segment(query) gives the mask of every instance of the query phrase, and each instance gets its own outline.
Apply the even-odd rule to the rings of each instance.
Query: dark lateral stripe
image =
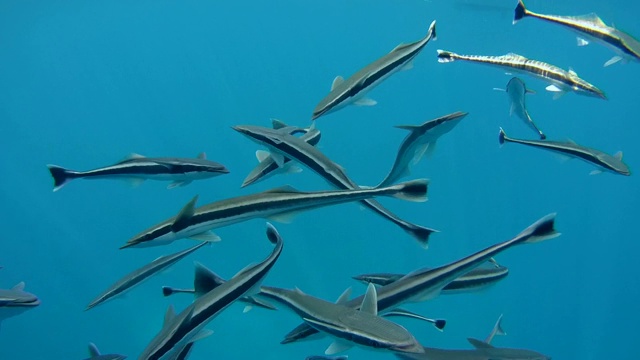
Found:
[[[567,154],[576,157],[603,167],[609,169],[616,171],[612,166],[605,162],[601,161],[598,157],[586,152],[576,149],[568,148],[560,146],[555,146],[551,144],[539,143],[532,142],[509,138],[505,137],[505,140],[526,145],[532,146]]]
[[[154,164],[150,165],[140,165],[136,164],[134,165],[121,165],[83,172],[78,172],[78,177],[87,177],[110,176],[135,175],[153,175],[170,173],[166,166],[158,165]]]
[[[500,273],[491,276],[487,276],[468,279],[459,279],[452,282],[443,288],[443,291],[463,290],[467,289],[471,289],[484,286],[485,285],[496,283],[507,276],[508,272]]]

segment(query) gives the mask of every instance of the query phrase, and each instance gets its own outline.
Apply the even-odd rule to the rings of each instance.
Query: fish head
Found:
[[[129,239],[126,244],[121,247],[121,249],[129,247],[149,247],[168,244],[177,239],[176,234],[171,231],[171,225],[173,222],[173,218],[169,220],[143,231]]]
[[[31,308],[40,305],[40,301],[36,295],[27,292],[22,290],[11,289],[13,290],[0,290],[0,307],[11,308]]]

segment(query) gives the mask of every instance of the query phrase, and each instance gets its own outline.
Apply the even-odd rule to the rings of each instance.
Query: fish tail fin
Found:
[[[419,245],[425,249],[428,249],[429,243],[429,239],[432,233],[436,233],[440,231],[432,229],[417,225],[411,223],[411,226],[407,226],[404,230],[414,238],[418,241]]]
[[[455,61],[456,59],[456,54],[449,51],[441,50],[439,49],[437,50],[438,62],[442,63],[446,63]]]
[[[501,146],[504,145],[506,136],[506,134],[502,128],[500,126],[499,137],[499,142]]]
[[[47,165],[47,166],[53,178],[54,182],[54,186],[53,191],[57,191],[63,187],[66,183],[73,179],[73,172],[61,167],[54,165]]]
[[[543,241],[551,239],[562,235],[554,229],[556,212],[550,214],[545,216],[534,223],[521,232],[517,237],[520,242],[529,244]]]
[[[515,13],[514,17],[513,24],[515,24],[520,20],[529,14],[528,10],[526,9],[525,5],[522,0],[519,0],[519,1],[515,9]]]
[[[174,289],[170,287],[166,286],[163,286],[162,288],[162,292],[165,297],[167,297],[174,294]]]
[[[418,179],[406,182],[404,182],[390,187],[388,188],[394,190],[394,194],[392,196],[396,198],[408,201],[417,202],[422,202],[427,201],[427,193],[429,180],[425,179]]]

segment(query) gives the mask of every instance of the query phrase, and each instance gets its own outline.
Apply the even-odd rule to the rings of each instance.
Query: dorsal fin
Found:
[[[100,356],[101,355],[97,347],[94,343],[89,343],[88,350],[89,354],[91,358]]]
[[[15,285],[12,289],[12,290],[19,291],[23,291],[25,287],[25,283],[23,281]]]
[[[263,193],[299,193],[300,191],[289,185],[285,185],[283,186],[282,186],[264,191]]]
[[[513,53],[507,53],[505,56],[510,58],[522,60],[526,60],[527,58],[519,54]]]
[[[199,159],[206,159],[206,153],[204,152],[202,152],[198,154],[197,157]]]
[[[257,159],[260,163],[264,161],[268,158],[270,157],[270,152],[263,150],[257,150],[255,154]]]
[[[494,348],[493,346],[482,341],[477,339],[472,338],[468,338],[467,341],[477,349],[485,349]]]
[[[368,286],[360,308],[360,311],[368,313],[376,316],[378,311],[377,306],[377,294],[376,289],[372,282]]]
[[[273,118],[271,119],[272,123],[272,128],[278,130],[278,129],[287,128],[288,126],[286,123],[278,119]]]
[[[119,162],[123,162],[135,159],[140,159],[145,158],[145,156],[135,153],[131,153],[127,155]]]
[[[196,298],[197,298],[203,295],[226,282],[225,280],[203,265],[199,262],[195,262],[194,290],[194,294]]]
[[[619,151],[613,155],[617,160],[622,161],[623,156],[623,152],[621,151]]]
[[[389,52],[391,53],[397,51],[408,46],[412,45],[412,43],[407,44],[403,43],[400,43]]]
[[[352,287],[348,287],[350,288],[345,289],[345,291],[341,294],[339,298],[337,299],[336,304],[343,304],[347,302],[348,302],[352,292]]]
[[[169,305],[164,317],[164,324],[165,326],[171,322],[176,316],[175,310],[173,305]]]
[[[333,90],[338,86],[344,82],[344,78],[341,76],[336,76],[333,81],[332,83],[331,90]]]
[[[194,215],[195,211],[195,206],[198,199],[198,195],[197,195],[185,205],[178,214],[174,220],[173,224],[171,225],[171,229],[173,232],[177,232],[186,228],[188,225],[190,218]]]

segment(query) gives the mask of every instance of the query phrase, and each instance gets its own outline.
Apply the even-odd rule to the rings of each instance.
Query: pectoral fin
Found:
[[[377,104],[377,101],[374,100],[369,98],[362,98],[354,102],[354,105],[361,106],[373,106]]]

